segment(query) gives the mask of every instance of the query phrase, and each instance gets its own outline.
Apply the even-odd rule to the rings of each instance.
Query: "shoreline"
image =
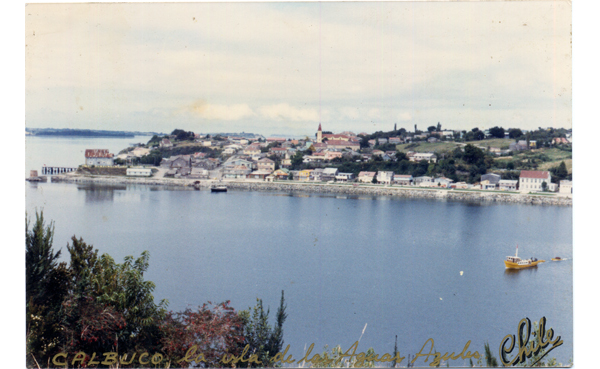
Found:
[[[73,175],[57,175],[52,177],[52,182],[75,183],[93,183],[111,185],[143,185],[173,187],[193,188],[196,181],[201,189],[208,189],[213,185],[218,183],[225,185],[230,189],[256,191],[294,191],[299,192],[356,195],[364,195],[385,196],[405,198],[418,198],[446,200],[515,203],[537,205],[572,206],[572,197],[542,194],[537,195],[531,194],[511,193],[495,191],[487,191],[426,188],[403,186],[391,186],[362,184],[358,186],[351,184],[337,183],[333,184],[321,183],[283,181],[273,182],[238,180],[227,180],[223,181],[163,178],[124,177],[108,176]]]

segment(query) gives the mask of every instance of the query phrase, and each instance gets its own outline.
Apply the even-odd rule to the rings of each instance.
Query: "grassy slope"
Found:
[[[418,142],[413,144],[401,144],[396,146],[397,150],[405,152],[409,151],[422,152],[446,152],[454,150],[459,144],[452,142],[440,142],[434,143],[422,142]],[[417,146],[406,148],[412,145],[416,145]]]

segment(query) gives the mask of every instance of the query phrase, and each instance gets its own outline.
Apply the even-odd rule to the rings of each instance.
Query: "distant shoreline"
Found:
[[[170,178],[151,178],[107,176],[57,175],[52,177],[52,182],[79,183],[92,183],[110,185],[141,185],[194,188],[194,183],[199,182],[199,188],[207,189],[217,183],[226,185],[228,189],[258,191],[274,191],[341,194],[350,195],[364,195],[385,196],[405,198],[420,198],[446,200],[513,203],[539,205],[572,206],[572,197],[544,194],[505,193],[498,191],[479,191],[467,190],[426,188],[399,186],[389,186],[362,184],[357,186],[339,183],[333,184],[289,181],[267,182],[261,181],[235,180],[219,182],[210,180],[178,179]]]
[[[77,129],[71,129],[39,128],[32,128],[30,129],[26,129],[26,136],[31,137],[75,137],[80,138],[80,137],[103,138],[133,138],[137,136],[151,136],[155,133],[149,132],[117,131],[103,130]]]

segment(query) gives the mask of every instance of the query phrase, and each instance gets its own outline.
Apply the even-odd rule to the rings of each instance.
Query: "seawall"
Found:
[[[546,194],[535,195],[529,194],[460,190],[376,185],[362,184],[358,186],[350,184],[337,184],[294,182],[233,181],[223,181],[222,183],[230,189],[256,191],[274,191],[320,193],[358,195],[389,196],[408,198],[442,199],[456,201],[471,201],[517,203],[537,205],[573,206],[571,197]],[[60,175],[52,177],[52,182],[85,183],[93,183],[109,185],[144,185],[192,188],[196,182],[200,188],[209,189],[217,181],[167,178],[150,178],[102,176]]]

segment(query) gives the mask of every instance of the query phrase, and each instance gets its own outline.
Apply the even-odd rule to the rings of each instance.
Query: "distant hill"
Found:
[[[221,136],[226,136],[231,137],[229,136],[235,137],[254,138],[264,137],[262,135],[258,134],[244,132],[238,133],[229,133],[222,132],[218,133],[208,133],[212,136],[220,135]]]
[[[26,133],[30,135],[41,136],[50,136],[73,137],[116,137],[131,138],[137,136],[151,136],[155,134],[161,135],[160,133],[150,132],[128,131],[93,130],[87,129],[66,129],[44,128],[26,128]]]

